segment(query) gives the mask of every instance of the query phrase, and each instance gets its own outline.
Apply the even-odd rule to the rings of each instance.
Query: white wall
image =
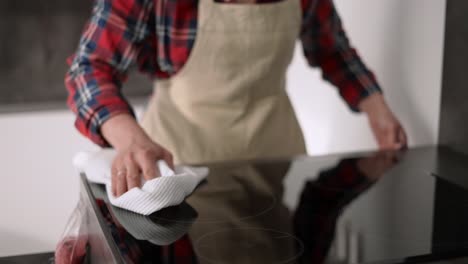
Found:
[[[0,115],[0,152],[2,183],[0,194],[0,256],[52,250],[78,197],[78,179],[71,165],[71,159],[75,151],[94,148],[91,144],[82,138],[73,128],[73,116],[67,111],[55,111]],[[335,0],[353,42],[369,65],[373,68],[383,86],[390,104],[407,129],[412,145],[435,143],[437,138],[445,1],[437,0],[352,0]],[[374,148],[375,144],[364,117],[351,114],[331,87],[320,80],[318,71],[312,71],[305,65],[301,49],[297,49],[295,58],[289,74],[290,93],[303,127],[310,154],[318,154]]]
[[[66,220],[78,198],[78,178],[71,164],[71,159],[74,152],[83,149],[88,149],[92,147],[90,143],[78,136],[73,127],[73,119],[69,111],[46,112],[0,115],[0,125],[1,133],[0,142],[1,177],[2,181],[0,195],[0,255],[8,255],[51,250],[62,231]]]
[[[351,41],[357,49],[369,67],[373,70],[381,84],[389,104],[403,124],[407,131],[410,145],[423,145],[436,142],[438,135],[439,105],[440,97],[442,59],[445,13],[445,1],[437,0],[335,0],[335,2]],[[305,64],[302,54],[302,48],[298,45],[289,76],[289,91],[305,134],[309,153],[314,154],[371,149],[377,147],[364,116],[352,114],[341,100],[333,87],[320,80],[320,72],[316,70],[312,72]]]

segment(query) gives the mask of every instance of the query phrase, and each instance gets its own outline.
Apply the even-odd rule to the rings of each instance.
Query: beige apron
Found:
[[[285,89],[287,67],[291,62],[301,23],[300,0],[285,0],[273,3],[257,4],[235,4],[217,3],[212,0],[199,0],[199,7],[197,36],[189,58],[181,70],[169,79],[157,81],[157,87],[142,121],[142,126],[152,139],[171,151],[177,163],[193,164],[227,160],[284,157],[306,153],[302,133]]]

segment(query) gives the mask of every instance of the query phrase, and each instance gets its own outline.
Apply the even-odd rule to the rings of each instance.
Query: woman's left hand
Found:
[[[401,149],[407,147],[407,137],[403,127],[387,105],[381,93],[376,93],[363,100],[359,106],[360,110],[366,113],[372,130],[379,146],[380,150]]]

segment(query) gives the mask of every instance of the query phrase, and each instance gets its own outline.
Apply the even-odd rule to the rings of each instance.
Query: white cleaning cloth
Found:
[[[89,181],[97,183],[105,184],[108,197],[112,205],[143,215],[148,215],[166,207],[180,204],[208,174],[208,168],[200,167],[176,166],[175,171],[171,170],[164,161],[158,161],[157,165],[161,173],[160,177],[144,182],[141,187],[136,187],[129,190],[119,197],[115,197],[112,193],[111,180],[111,167],[112,161],[116,154],[115,150],[111,149],[104,149],[96,152],[81,152],[75,155],[73,162],[78,169],[85,174]]]

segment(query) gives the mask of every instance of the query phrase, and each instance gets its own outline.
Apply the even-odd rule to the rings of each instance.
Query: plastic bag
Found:
[[[59,242],[56,247],[55,254],[55,264],[80,264],[85,262],[88,240],[87,211],[85,202],[81,198],[68,220],[64,231]]]

